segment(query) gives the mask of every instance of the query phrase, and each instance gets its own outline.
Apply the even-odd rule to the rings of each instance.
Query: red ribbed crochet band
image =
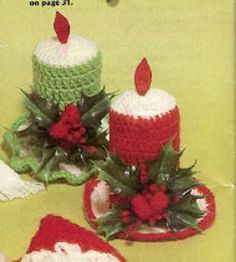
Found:
[[[191,236],[195,235],[200,232],[196,230],[191,228],[188,228],[174,232],[169,231],[165,232],[157,233],[141,233],[137,231],[130,231],[126,233],[121,232],[116,236],[119,238],[138,241],[160,241],[184,239]],[[200,194],[204,195],[206,200],[208,214],[198,223],[199,229],[204,230],[211,226],[214,220],[216,215],[216,211],[214,195],[212,193],[206,186],[197,186],[196,188]],[[99,225],[95,222],[96,216],[93,212],[93,207],[94,203],[92,203],[91,199],[91,195],[94,190],[96,186],[99,186],[99,180],[94,179],[86,183],[84,195],[85,215],[89,223],[95,228]]]
[[[159,156],[163,149],[163,146],[167,143],[173,138],[173,146],[175,150],[179,151],[180,145],[180,124],[179,126],[180,119],[179,110],[177,106],[175,108],[162,116],[157,116],[153,118],[148,119],[140,118],[136,119],[133,117],[128,116],[111,110],[109,122],[110,126],[110,149],[111,153],[119,155],[122,160],[128,164],[135,164],[143,161],[144,160],[152,160]]]
[[[49,215],[42,219],[39,229],[33,238],[32,237],[31,243],[26,253],[30,253],[34,251],[40,251],[41,249],[54,251],[54,245],[58,242],[65,242],[73,244],[79,244],[83,252],[90,250],[95,250],[99,252],[103,252],[112,254],[116,257],[122,262],[126,262],[125,258],[120,255],[112,246],[105,242],[101,239],[94,233],[87,230],[83,228],[78,225],[72,223],[68,220],[66,220],[58,216]]]

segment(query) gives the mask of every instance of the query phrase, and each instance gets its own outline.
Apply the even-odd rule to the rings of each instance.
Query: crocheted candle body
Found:
[[[134,91],[128,91],[122,94],[112,103],[110,115],[110,149],[112,153],[120,156],[122,160],[129,164],[134,164],[141,163],[146,160],[152,160],[159,156],[162,150],[164,145],[172,139],[175,150],[179,150],[180,142],[180,130],[179,123],[180,121],[179,110],[174,97],[162,90],[158,89],[152,89],[144,96],[140,96]]]
[[[59,105],[60,109],[63,110],[67,104],[76,103],[82,91],[88,95],[94,95],[99,91],[100,87],[101,68],[102,66],[101,59],[101,55],[95,44],[89,40],[86,39],[79,36],[70,36],[66,44],[62,44],[55,38],[51,38],[39,43],[34,52],[33,57],[34,87],[37,92],[44,98]]]

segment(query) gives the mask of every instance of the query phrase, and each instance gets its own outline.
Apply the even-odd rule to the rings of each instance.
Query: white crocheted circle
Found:
[[[130,90],[123,93],[116,98],[111,105],[111,109],[116,112],[136,118],[140,117],[143,118],[149,118],[162,115],[170,111],[176,107],[176,99],[171,95],[165,91],[160,89],[152,88],[143,96],[139,95],[135,90]]]
[[[34,54],[39,61],[46,64],[53,66],[64,66],[62,67],[70,66],[79,65],[84,63],[90,60],[96,56],[98,51],[97,47],[95,43],[87,39],[80,36],[70,36],[66,44],[61,44],[56,37],[50,38],[43,41],[39,43],[34,51]]]

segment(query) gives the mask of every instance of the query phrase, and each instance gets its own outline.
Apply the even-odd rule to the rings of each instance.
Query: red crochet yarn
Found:
[[[146,220],[152,217],[153,213],[153,211],[151,207],[148,202],[143,195],[137,195],[135,196],[134,196],[131,202],[132,207],[132,211],[136,214],[138,218],[142,220]]]
[[[116,236],[119,238],[140,241],[158,241],[173,240],[184,239],[199,233],[196,229],[189,228],[174,232],[170,231],[158,233],[142,233],[136,230],[135,225],[132,230],[130,226],[130,231],[126,233],[121,232]],[[208,213],[204,218],[199,221],[198,225],[201,230],[204,230],[210,226],[213,222],[215,218],[216,214],[216,209],[214,196],[210,190],[205,186],[197,186],[196,188],[200,194],[204,195],[206,200],[207,208]],[[91,200],[91,195],[95,187],[99,185],[100,181],[95,179],[94,179],[86,183],[85,188],[84,196],[85,210],[85,214],[89,222],[95,228],[99,225],[93,220],[97,218],[96,217],[93,211],[93,204]]]
[[[149,224],[153,224],[153,225],[159,220],[163,218],[166,218],[166,209],[167,209],[170,202],[169,197],[166,195],[164,187],[159,187],[159,189],[156,185],[152,184],[146,189],[141,193],[143,194],[139,194],[133,197],[131,201],[131,207],[132,211],[136,214],[138,219],[141,220],[148,220]]]
[[[159,156],[163,149],[163,146],[173,138],[173,146],[175,150],[179,151],[180,143],[180,129],[179,125],[180,119],[178,107],[176,106],[174,109],[167,113],[162,116],[157,116],[151,119],[145,119],[141,118],[137,119],[111,110],[110,115],[110,150],[112,154],[118,154],[125,163],[130,164],[136,164],[144,161],[145,160],[152,160]]]
[[[86,131],[86,130],[80,120],[80,111],[75,105],[71,104],[66,107],[65,111],[61,114],[59,122],[52,124],[49,131],[50,135],[55,141],[58,144],[67,151],[70,152],[74,144],[75,145],[82,145],[86,142],[84,135]],[[91,151],[91,148],[87,149]],[[94,147],[93,150],[94,152]]]
[[[43,249],[46,250],[54,250],[54,245],[58,242],[65,242],[73,244],[79,244],[83,252],[90,250],[96,250],[94,251],[109,253],[113,255],[118,258],[122,262],[126,262],[125,258],[120,255],[112,246],[105,242],[101,239],[94,233],[87,230],[83,228],[78,225],[72,223],[68,220],[66,220],[58,216],[49,215],[41,220],[40,228],[32,239],[29,247],[26,253],[30,253],[34,251],[39,251]]]

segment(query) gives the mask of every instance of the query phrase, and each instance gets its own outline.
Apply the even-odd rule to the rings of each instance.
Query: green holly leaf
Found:
[[[165,183],[161,181],[162,179],[160,175],[158,175],[160,170],[161,164],[161,158],[160,158],[150,161],[147,162],[148,168],[148,174],[151,181],[155,181],[158,184],[160,184]],[[166,181],[165,177],[163,180]],[[167,180],[168,182],[168,178],[167,176]]]
[[[140,190],[139,175],[139,171],[137,167],[135,166],[128,166],[124,164],[118,156],[116,156],[111,159],[107,160],[100,168],[108,174],[111,174],[114,178],[124,185],[134,189],[136,191]]]
[[[106,95],[105,90],[105,88],[103,88],[98,94],[91,96],[86,95],[83,91],[81,94],[81,97],[77,104],[77,108],[78,106],[82,115],[88,111],[89,111],[91,107],[92,107],[96,104],[100,102]]]
[[[150,180],[158,185],[166,185],[169,190],[173,193],[177,193],[179,194],[184,192],[194,186],[199,185],[199,183],[196,179],[192,177],[196,172],[192,171],[196,164],[196,160],[190,167],[186,168],[179,168],[177,167],[179,159],[184,151],[179,152],[175,151],[172,145],[172,140],[164,147],[162,154],[158,159],[148,162],[148,167]]]
[[[166,144],[163,150],[160,167],[160,174],[171,174],[176,171],[177,162],[183,153],[184,150],[180,152],[175,151],[172,145],[172,141],[171,141],[167,144]]]
[[[105,86],[99,93],[93,96],[88,96],[83,93],[82,94],[79,102],[78,103],[78,107],[80,108],[81,114],[82,115],[81,119],[83,123],[86,127],[97,128],[101,125],[101,121],[105,116],[108,113],[111,101],[111,100],[115,95],[115,93],[108,93],[110,94],[105,93]]]
[[[108,148],[109,144],[108,140],[107,139],[108,131],[106,130],[102,132],[99,132],[96,137],[96,144],[104,146],[106,148]]]
[[[150,179],[156,183],[157,185],[168,184],[172,179],[177,169],[177,163],[179,159],[183,152],[183,151],[179,152],[175,151],[172,145],[172,141],[170,141],[170,142],[166,144],[161,155],[158,159],[151,161],[148,162],[148,167]]]
[[[97,233],[99,234],[103,234],[101,233],[105,234],[106,239],[109,240],[113,238],[115,234],[116,234],[124,230],[123,224],[120,222],[115,222],[111,224],[100,225],[97,229]]]
[[[105,215],[96,219],[96,223],[97,221],[99,225],[97,228],[97,233],[101,234],[105,234],[106,239],[109,240],[114,237],[114,235],[124,230],[124,227],[121,221],[120,220],[120,212],[114,211],[110,213],[108,213]]]
[[[111,212],[109,212],[104,215],[99,217],[99,218],[96,219],[96,223],[97,222],[100,224],[105,224],[109,223],[108,224],[115,221],[119,221],[120,219],[120,212],[114,210]]]
[[[191,176],[197,173],[198,172],[196,172],[192,170],[196,165],[197,161],[195,161],[190,167],[186,168],[177,168],[175,174],[175,175],[179,177],[188,176],[188,175]]]
[[[199,181],[194,178],[195,177],[189,176],[185,176],[183,177],[177,178],[172,181],[170,187],[169,185],[169,189],[173,192],[178,193],[185,192],[185,191],[190,189],[195,186],[200,185]]]
[[[196,218],[188,214],[180,212],[176,212],[169,210],[168,213],[167,224],[168,228],[169,228],[174,231],[177,230],[179,230],[185,228],[191,228],[195,229],[200,230],[198,226]]]
[[[38,124],[40,127],[40,125],[47,126],[55,122],[58,116],[58,107],[48,102],[35,93],[34,92],[30,94],[26,92],[23,90],[21,90],[25,96],[26,97],[25,104],[26,107],[29,111],[34,119]]]
[[[86,112],[82,115],[81,119],[83,123],[86,127],[98,128],[101,124],[101,121],[105,116],[108,113],[111,100],[110,99],[107,95],[106,97],[105,97],[91,108]]]
[[[82,92],[80,100],[79,100],[77,105],[80,109],[82,115],[89,111],[93,106],[97,104],[101,101],[106,97],[109,97],[111,100],[116,94],[116,92],[110,93],[109,94],[105,92],[105,85],[102,90],[97,94],[92,96],[88,96],[83,92]]]
[[[134,195],[137,193],[135,189],[130,186],[125,184],[121,181],[119,181],[115,176],[114,178],[114,174],[110,173],[106,173],[105,171],[100,168],[98,168],[99,170],[99,174],[98,178],[99,180],[103,180],[107,182],[111,187],[114,192],[119,193],[126,196]]]
[[[178,212],[185,213],[191,215],[196,218],[199,218],[205,215],[206,213],[206,211],[202,210],[199,206],[197,202],[198,199],[204,198],[204,196],[196,196],[191,194],[191,191],[188,192],[182,196],[182,197],[179,201],[179,202],[172,204],[168,209],[174,212]]]
[[[44,170],[45,176],[46,183],[48,181],[47,178],[49,176],[51,168],[50,169],[51,165],[50,162],[53,157],[54,157],[56,152],[55,148],[54,148],[47,149],[43,150],[42,155],[42,159],[39,167],[36,173],[40,173],[43,169]]]

